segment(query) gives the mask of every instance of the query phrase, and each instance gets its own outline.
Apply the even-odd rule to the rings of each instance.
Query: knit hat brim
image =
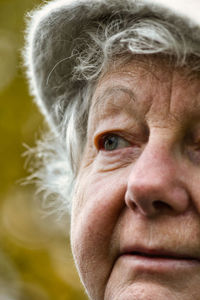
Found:
[[[55,103],[64,95],[65,99],[65,109],[68,106],[71,95],[76,93],[79,88],[84,85],[84,81],[76,85],[72,79],[72,71],[74,63],[72,55],[75,39],[80,36],[83,25],[117,13],[122,13],[130,15],[134,17],[144,17],[153,16],[169,22],[175,25],[196,47],[200,47],[200,1],[196,0],[187,0],[183,1],[179,0],[58,0],[50,2],[29,14],[25,49],[24,54],[26,67],[32,93],[40,109],[45,116],[51,128],[55,128],[61,120],[61,117],[55,116],[52,109]]]

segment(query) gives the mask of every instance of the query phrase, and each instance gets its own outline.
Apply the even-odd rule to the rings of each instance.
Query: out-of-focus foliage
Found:
[[[43,126],[41,116],[32,101],[28,93],[27,83],[24,77],[24,71],[22,66],[21,53],[22,48],[26,13],[42,2],[37,0],[0,0],[0,135],[1,139],[0,150],[0,253],[0,300],[64,300],[73,299],[78,300],[87,299],[84,293],[75,270],[69,244],[69,221],[67,217],[59,222],[52,216],[43,217],[39,209],[39,202],[35,199],[33,186],[21,186],[19,180],[27,176],[22,155],[25,150],[23,143],[33,146],[38,134]]]

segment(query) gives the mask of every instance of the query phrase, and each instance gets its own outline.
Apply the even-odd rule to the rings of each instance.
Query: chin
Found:
[[[199,300],[199,295],[198,297],[194,297],[193,295],[187,293],[187,294],[183,293],[183,289],[181,292],[179,289],[170,289],[170,288],[166,286],[164,287],[156,283],[157,284],[150,282],[142,282],[138,283],[135,283],[126,288],[114,289],[111,291],[107,291],[105,295],[105,300]]]

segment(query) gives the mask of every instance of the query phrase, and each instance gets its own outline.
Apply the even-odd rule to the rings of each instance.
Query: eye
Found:
[[[127,140],[115,134],[109,134],[102,136],[99,141],[98,146],[100,150],[109,151],[117,150],[118,149],[128,147],[131,145]]]

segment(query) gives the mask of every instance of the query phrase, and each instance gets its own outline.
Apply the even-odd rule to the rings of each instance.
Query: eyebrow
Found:
[[[118,91],[128,94],[131,99],[135,101],[135,97],[136,99],[134,92],[130,89],[123,86],[120,86],[119,85],[112,87],[108,87],[104,92],[102,95],[98,96],[96,100],[98,101],[95,104],[100,101],[106,97],[111,96],[117,92],[120,92]]]
[[[128,88],[123,86],[117,85],[118,86],[110,87],[106,88],[103,92],[102,94],[101,94],[97,97],[95,102],[93,102],[92,108],[94,111],[94,112],[98,110],[100,104],[105,103],[104,100],[109,100],[107,99],[115,95],[119,96],[119,92],[121,92],[128,95],[131,100],[135,102],[136,101],[136,97],[134,93],[131,89]],[[112,108],[115,109],[119,109],[119,107],[116,103],[112,103]]]
[[[127,103],[127,98],[128,98],[130,102],[134,103],[136,99],[134,92],[130,89],[124,86],[120,85],[116,85],[114,86],[105,88],[102,92],[100,92],[98,96],[94,97],[90,110],[90,113],[91,119],[95,119],[95,124],[93,124],[93,130],[95,130],[100,120],[108,118],[115,115],[119,115],[123,110],[128,116],[129,114],[133,115],[135,110],[134,105],[126,105],[128,102]],[[122,105],[123,101],[125,105]],[[121,92],[121,97],[120,95]]]

